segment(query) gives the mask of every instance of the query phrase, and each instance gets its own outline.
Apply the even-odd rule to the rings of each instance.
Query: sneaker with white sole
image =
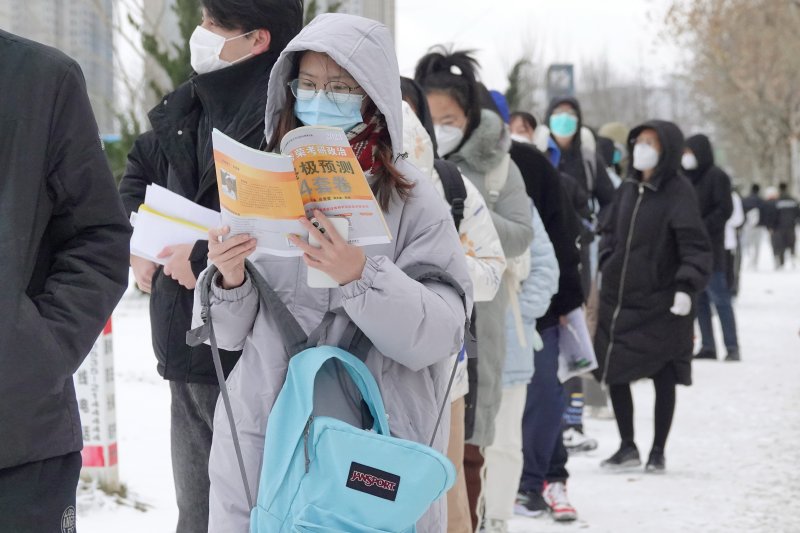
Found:
[[[516,515],[534,518],[543,515],[549,508],[541,493],[530,491],[523,493],[518,493],[515,503],[514,511]]]
[[[577,520],[577,513],[575,509],[568,500],[566,483],[559,481],[550,483],[546,482],[543,494],[544,499],[549,507],[554,520],[560,522],[568,522]]]
[[[564,445],[569,453],[575,453],[588,452],[597,449],[598,445],[597,440],[588,437],[581,431],[573,427],[565,429],[562,436]]]

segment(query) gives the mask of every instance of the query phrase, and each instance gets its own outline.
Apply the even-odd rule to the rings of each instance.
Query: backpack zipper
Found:
[[[311,415],[308,420],[304,429],[304,444],[305,466],[305,472],[308,473],[310,468],[310,460],[309,449],[308,442],[309,444],[310,431],[311,425],[313,421],[313,415]]]
[[[617,303],[612,318],[609,335],[609,344],[607,350],[601,384],[603,390],[607,390],[607,376],[611,354],[614,344],[614,333],[617,320],[621,310],[625,281],[626,280],[631,244],[639,209],[643,198],[645,185],[641,183],[638,185],[639,191],[638,197],[631,218],[630,229],[626,243],[625,256],[624,254],[623,263]]]

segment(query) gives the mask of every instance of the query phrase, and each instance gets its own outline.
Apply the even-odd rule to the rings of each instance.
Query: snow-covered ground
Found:
[[[800,532],[800,336],[800,270],[773,272],[764,260],[760,272],[744,271],[740,297],[736,305],[743,362],[738,364],[704,361],[694,364],[694,386],[679,389],[677,410],[667,449],[667,475],[655,476],[637,472],[616,475],[600,472],[599,461],[617,449],[618,438],[614,421],[586,419],[586,431],[601,442],[594,454],[570,458],[570,496],[579,513],[579,521],[570,525],[555,524],[550,518],[514,520],[512,532],[588,531],[595,532]],[[88,489],[79,496],[78,523],[81,533],[166,533],[174,530],[177,517],[170,464],[169,439],[169,386],[157,376],[150,341],[147,300],[132,293],[125,298],[114,315],[120,476],[129,491],[124,503]],[[653,390],[649,381],[634,385],[637,441],[644,456],[648,452],[652,434]]]

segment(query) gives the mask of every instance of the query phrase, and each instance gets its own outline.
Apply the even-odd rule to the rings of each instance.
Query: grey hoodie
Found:
[[[401,269],[421,262],[445,268],[466,290],[470,311],[472,289],[460,241],[446,207],[426,176],[400,158],[397,168],[416,185],[405,203],[395,196],[385,217],[394,239],[390,244],[366,247],[367,263],[361,279],[335,290],[311,289],[306,284],[307,269],[301,259],[270,256],[254,256],[254,262],[308,334],[319,325],[328,309],[338,313],[335,321],[322,336],[322,344],[337,344],[350,320],[354,321],[375,344],[366,362],[378,382],[394,436],[425,443],[430,439],[449,378],[448,357],[462,347],[466,308],[454,289],[441,283],[417,283],[406,276]],[[257,493],[266,428],[272,406],[284,382],[288,361],[276,323],[268,310],[260,306],[253,287],[248,279],[241,288],[225,291],[213,284],[212,315],[221,349],[243,349],[242,358],[227,380],[252,492]],[[269,139],[285,102],[285,88],[298,51],[312,50],[326,53],[353,76],[385,116],[395,154],[402,154],[402,117],[399,72],[390,33],[381,23],[354,16],[331,14],[319,16],[286,47],[271,74],[265,124]],[[211,483],[209,532],[249,532],[249,514],[224,409],[217,408],[209,469]],[[360,425],[360,412],[346,383],[342,384],[329,367],[327,377],[317,382],[314,414],[333,416]],[[445,532],[446,525],[445,498],[435,503],[419,523],[419,532]],[[448,440],[449,414],[448,408],[433,445],[444,452]],[[195,302],[195,324],[199,324],[199,305]]]

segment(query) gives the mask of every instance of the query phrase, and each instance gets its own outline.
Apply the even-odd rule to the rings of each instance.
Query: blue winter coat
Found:
[[[534,369],[533,359],[534,345],[538,338],[536,330],[536,320],[545,314],[549,307],[551,299],[558,290],[559,268],[552,243],[545,229],[540,215],[534,206],[533,211],[533,224],[534,236],[530,246],[531,260],[531,273],[522,285],[522,289],[518,296],[527,342],[527,347],[522,347],[519,342],[512,310],[506,310],[506,355],[502,382],[504,388],[530,382]]]

